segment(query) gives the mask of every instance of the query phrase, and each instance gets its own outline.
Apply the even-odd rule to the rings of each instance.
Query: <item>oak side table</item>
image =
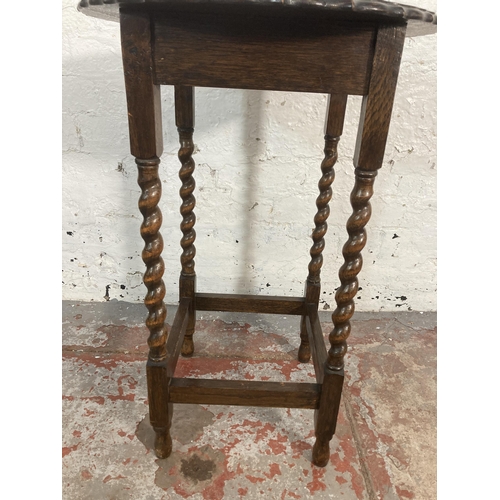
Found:
[[[119,21],[127,100],[131,153],[136,159],[140,189],[139,208],[143,216],[141,234],[145,244],[142,256],[146,266],[144,282],[147,288],[145,303],[149,312],[146,323],[150,332],[147,376],[150,419],[156,435],[155,452],[160,459],[169,456],[172,449],[170,428],[174,403],[190,403],[315,409],[315,440],[312,463],[323,468],[330,458],[329,443],[335,431],[344,377],[344,359],[362,262],[361,252],[366,242],[365,227],[371,215],[370,200],[377,171],[382,164],[405,37],[436,33],[436,15],[421,9],[380,0],[81,0],[78,7],[84,14]],[[195,258],[195,215],[193,141],[194,117],[194,90],[196,86],[324,93],[329,95],[325,129],[325,143],[309,266],[303,297],[278,297],[198,293],[196,289]],[[199,379],[174,377],[178,355],[193,355],[196,311],[260,312],[300,316],[300,335],[299,362],[314,362],[316,383],[290,383]],[[321,271],[338,143],[341,136],[348,94],[363,96],[354,160],[355,182],[350,198],[353,211],[347,222],[348,239],[343,248],[344,263],[339,272],[341,284],[335,296],[337,306],[332,315],[333,328],[329,336],[330,347],[327,352],[318,316]],[[158,169],[163,148],[159,85],[173,85],[175,89],[175,114],[180,140],[181,215],[182,249],[178,312],[167,335],[163,275],[160,199],[161,191]]]

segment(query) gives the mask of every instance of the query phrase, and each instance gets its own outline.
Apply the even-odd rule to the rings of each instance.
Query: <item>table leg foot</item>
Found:
[[[158,458],[163,459],[169,457],[172,451],[172,440],[168,429],[158,427],[154,427],[155,434],[155,438],[154,449],[155,453]]]
[[[299,348],[298,357],[299,362],[303,363],[307,363],[309,362],[311,357],[311,353],[309,344],[301,344]]]
[[[312,460],[313,464],[319,467],[325,467],[329,463],[330,455],[330,450],[329,441],[321,441],[317,439],[313,446],[313,456]]]
[[[184,357],[190,357],[193,355],[194,351],[194,343],[192,337],[192,336],[187,337],[187,333],[184,339],[181,351],[181,355]]]

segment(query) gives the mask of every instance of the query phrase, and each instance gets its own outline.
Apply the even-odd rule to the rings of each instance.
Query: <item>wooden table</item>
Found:
[[[425,35],[436,32],[436,16],[429,11],[380,0],[121,0],[82,0],[78,8],[86,14],[120,22],[123,63],[127,98],[131,152],[138,166],[138,182],[142,191],[138,205],[143,217],[141,232],[145,245],[142,256],[146,266],[144,281],[147,288],[145,303],[149,312],[146,323],[150,332],[147,372],[150,419],[156,434],[155,451],[160,459],[169,456],[172,449],[170,428],[174,403],[190,403],[315,409],[315,440],[312,463],[325,467],[330,457],[329,443],[335,431],[344,377],[344,362],[362,262],[361,252],[366,242],[365,227],[371,215],[370,200],[377,171],[382,166],[405,36]],[[194,140],[194,86],[327,93],[329,97],[325,129],[325,144],[308,272],[303,297],[270,297],[201,293],[196,291],[195,256]],[[199,379],[174,377],[178,355],[193,355],[196,311],[260,312],[300,316],[300,346],[297,359],[306,364],[312,357],[317,383],[290,383]],[[333,328],[329,336],[330,349],[326,349],[318,316],[321,271],[338,143],[341,135],[348,95],[363,95],[361,115],[354,157],[355,183],[350,198],[353,211],[347,222],[348,239],[343,248],[344,263],[339,272],[341,283],[335,297],[337,306],[332,315]],[[175,113],[180,141],[181,214],[182,248],[178,312],[167,335],[164,295],[161,225],[162,216],[158,205],[162,191],[158,169],[163,148],[160,102],[160,85],[175,85]]]

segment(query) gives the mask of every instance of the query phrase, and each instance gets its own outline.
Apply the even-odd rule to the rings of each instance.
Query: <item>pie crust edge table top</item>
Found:
[[[433,34],[437,32],[437,15],[425,9],[383,0],[80,0],[78,10],[90,16],[113,21],[119,21],[119,7],[147,8],[152,10],[175,5],[202,5],[223,7],[228,6],[255,6],[265,7],[274,10],[279,9],[326,10],[333,14],[337,12],[339,16],[346,16],[360,21],[374,19],[382,20],[386,17],[387,21],[407,23],[406,37],[412,37]]]

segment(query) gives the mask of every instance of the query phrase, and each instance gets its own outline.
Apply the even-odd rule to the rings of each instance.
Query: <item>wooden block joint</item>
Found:
[[[192,301],[190,298],[182,298],[177,311],[166,343],[167,355],[167,377],[172,377],[174,373],[188,324],[189,318],[189,312]]]
[[[316,377],[318,384],[322,384],[324,377],[324,369],[327,358],[327,352],[322,330],[318,315],[317,304],[313,303],[308,303],[306,306],[307,311],[306,322],[306,328],[309,340]]]

